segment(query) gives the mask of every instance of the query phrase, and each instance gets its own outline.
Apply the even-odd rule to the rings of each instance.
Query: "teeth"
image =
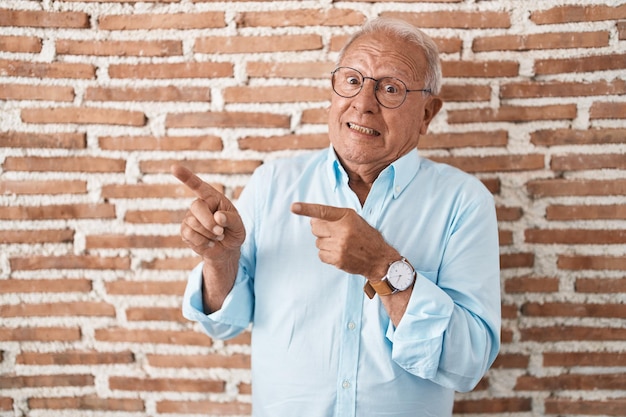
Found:
[[[352,123],[348,123],[348,127],[351,129],[364,134],[370,135],[374,135],[376,136],[380,134],[376,131],[376,130],[357,125]]]

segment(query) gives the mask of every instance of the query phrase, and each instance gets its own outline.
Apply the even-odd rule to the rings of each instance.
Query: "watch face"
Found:
[[[389,283],[395,288],[400,291],[405,290],[410,287],[414,280],[414,271],[412,267],[406,262],[402,261],[396,261],[391,264],[388,270],[387,278]]]

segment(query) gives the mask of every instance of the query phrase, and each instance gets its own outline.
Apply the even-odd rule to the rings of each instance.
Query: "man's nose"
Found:
[[[376,90],[378,86],[378,81],[370,77],[363,77],[363,85],[360,92],[353,98],[353,102],[355,107],[363,112],[374,111],[378,108],[379,104],[378,100],[376,96]],[[372,82],[370,84],[366,83],[367,79]]]

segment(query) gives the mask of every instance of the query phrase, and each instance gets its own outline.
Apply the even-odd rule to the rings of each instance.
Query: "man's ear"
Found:
[[[443,102],[438,96],[431,96],[424,108],[424,117],[422,125],[421,124],[420,134],[426,134],[430,123],[434,118],[441,108],[442,108]]]

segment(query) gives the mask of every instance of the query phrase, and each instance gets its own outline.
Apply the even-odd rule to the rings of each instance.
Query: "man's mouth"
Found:
[[[379,136],[380,134],[379,132],[373,129],[362,126],[349,122],[348,121],[347,125],[349,129],[354,130],[360,133],[372,136]]]

